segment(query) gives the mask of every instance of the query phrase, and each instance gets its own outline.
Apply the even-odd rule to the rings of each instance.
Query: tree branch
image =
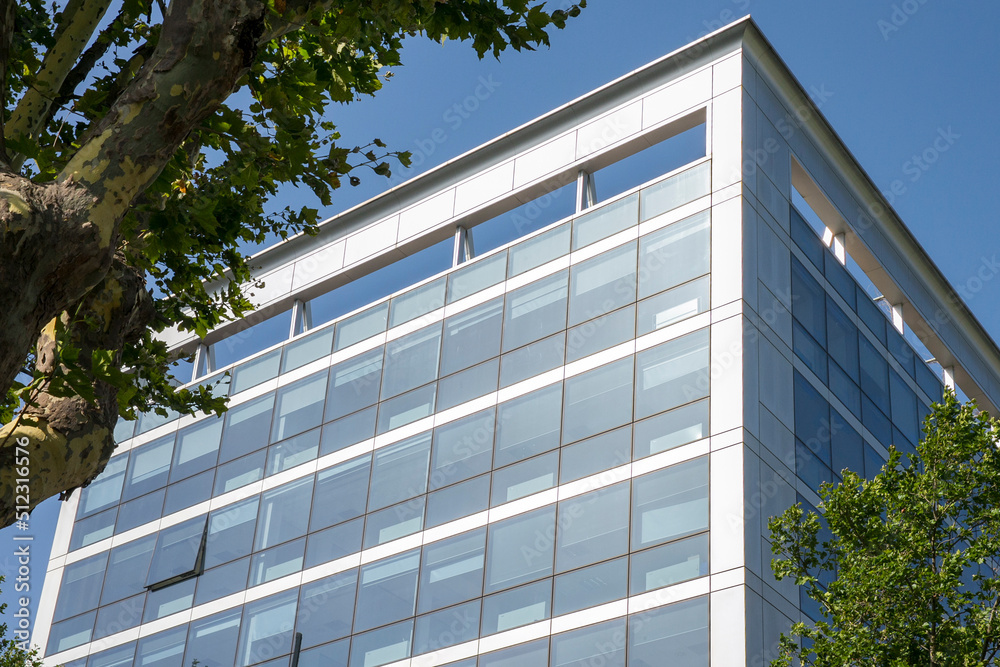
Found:
[[[6,150],[7,81],[9,58],[9,53],[14,31],[17,5],[15,0],[0,0],[0,157],[5,167],[9,165],[9,160]]]
[[[15,108],[7,125],[7,139],[28,142],[35,140],[49,116],[49,109],[58,95],[64,81],[79,58],[91,37],[99,25],[111,3],[111,0],[69,0],[61,15],[60,23],[55,34],[55,44],[49,49],[32,85],[27,89]],[[10,157],[12,166],[15,170],[23,164],[24,155],[18,154]]]

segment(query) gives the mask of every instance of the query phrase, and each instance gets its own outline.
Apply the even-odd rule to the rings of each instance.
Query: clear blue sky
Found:
[[[995,111],[1000,105],[1000,42],[996,38],[1000,3],[951,3],[940,0],[850,0],[838,3],[766,0],[700,0],[696,2],[591,0],[591,6],[564,31],[553,34],[551,50],[505,54],[500,61],[478,60],[469,46],[408,39],[403,55],[405,64],[376,97],[330,113],[349,146],[378,136],[394,149],[412,151],[420,165],[413,175],[448,160],[750,12],[805,89],[815,86],[832,94],[821,110],[879,188],[888,191],[899,180],[893,206],[954,285],[967,285],[985,263],[989,278],[967,303],[993,337],[1000,339],[1000,274],[990,267],[995,254],[1000,261],[1000,186],[995,182],[1000,151],[1000,126]],[[32,597],[38,596],[59,504],[51,500],[34,512],[31,531],[36,537],[32,562]],[[360,188],[342,190],[329,215],[378,194],[387,182],[369,174]],[[912,159],[931,146],[941,130],[958,138],[924,171]],[[0,531],[0,572],[9,576],[14,565],[12,531]],[[481,89],[485,79],[492,89],[473,112],[460,116],[451,109]],[[12,603],[9,581],[0,599]],[[435,130],[444,132],[445,141],[434,143]]]

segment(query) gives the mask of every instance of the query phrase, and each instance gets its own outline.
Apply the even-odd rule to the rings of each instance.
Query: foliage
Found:
[[[401,64],[404,37],[421,34],[432,40],[467,40],[480,57],[549,45],[548,29],[561,29],[586,1],[549,11],[539,0],[379,0],[268,0],[263,18],[252,25],[259,39],[245,46],[247,61],[227,98],[206,103],[205,114],[163,160],[157,175],[123,211],[116,228],[116,249],[130,268],[143,274],[154,297],[155,318],[116,350],[88,350],[69,334],[59,337],[55,369],[39,370],[37,347],[26,351],[20,380],[0,388],[0,425],[8,422],[42,390],[57,396],[76,394],[94,400],[91,384],[105,383],[117,389],[120,415],[130,419],[150,405],[187,412],[224,410],[224,402],[208,390],[176,391],[169,373],[169,354],[155,334],[173,326],[202,336],[227,319],[239,318],[253,307],[247,288],[252,269],[241,248],[300,233],[316,234],[320,211],[306,206],[273,211],[270,203],[282,187],[307,188],[324,207],[333,204],[333,192],[345,182],[356,186],[365,173],[388,178],[393,164],[409,165],[409,153],[395,151],[376,137],[365,146],[343,146],[334,119],[337,107],[377,92],[391,76],[391,68]],[[17,2],[13,33],[0,36],[0,94],[5,135],[0,131],[0,168],[44,185],[57,182],[117,103],[140,78],[170,29],[171,13],[161,0],[72,0],[48,5],[42,0]],[[47,54],[71,40],[87,45],[56,89],[46,89]],[[21,104],[35,91],[50,101],[34,131],[13,134]],[[63,313],[61,332],[97,327],[87,309]],[[18,193],[4,193],[11,211],[26,210]],[[106,9],[113,12],[84,30],[83,14],[103,16]],[[186,54],[170,66],[184,69]],[[182,91],[197,100],[198,90]]]
[[[781,636],[780,658],[771,665],[790,665],[794,659],[818,667],[869,665],[883,667],[947,665],[993,665],[1000,647],[1000,459],[996,445],[998,422],[976,409],[974,402],[961,405],[950,391],[924,422],[924,440],[907,460],[895,449],[878,475],[868,481],[847,470],[840,485],[824,484],[820,491],[822,517],[797,505],[769,521],[774,553],[780,557],[771,562],[777,579],[792,577],[819,606],[824,617],[815,623],[794,623],[790,637]]]

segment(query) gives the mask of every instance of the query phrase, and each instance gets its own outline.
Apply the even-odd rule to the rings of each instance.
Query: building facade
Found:
[[[63,505],[35,633],[51,666],[289,667],[295,634],[302,633],[300,666],[382,667],[592,665],[711,667],[767,664],[779,633],[795,620],[817,614],[791,583],[773,581],[766,519],[798,501],[815,507],[817,486],[847,468],[872,476],[892,445],[910,451],[919,439],[919,422],[947,383],[993,410],[1000,399],[1000,353],[847,151],[750,19],[743,19],[325,223],[319,236],[293,238],[259,255],[262,307],[251,319],[223,327],[201,342],[174,331],[169,343],[196,356],[182,381],[215,383],[232,398],[225,418],[148,415],[119,427],[117,452],[100,478]]]

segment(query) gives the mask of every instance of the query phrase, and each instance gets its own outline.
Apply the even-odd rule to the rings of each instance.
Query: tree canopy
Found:
[[[251,272],[241,248],[269,237],[315,232],[320,212],[307,206],[270,212],[268,204],[282,186],[307,187],[324,207],[333,204],[333,192],[344,183],[357,184],[360,174],[389,175],[392,163],[407,164],[409,157],[374,137],[367,146],[342,145],[335,123],[336,106],[378,91],[401,58],[402,39],[410,35],[468,41],[480,57],[550,44],[548,30],[561,28],[586,5],[584,0],[550,10],[539,0],[70,0],[48,6],[41,0],[0,0],[0,397],[0,519],[5,526],[44,498],[85,485],[102,470],[113,450],[113,429],[119,415],[134,419],[137,410],[223,411],[225,402],[207,389],[175,390],[169,374],[168,351],[155,335],[171,325],[203,335],[226,319],[240,317],[253,307],[244,291]],[[15,500],[17,447],[31,454],[28,503]],[[224,287],[209,291],[205,285],[214,281]]]
[[[815,667],[852,666],[897,667],[994,665],[1000,648],[1000,452],[996,451],[1000,424],[969,403],[961,405],[950,391],[924,422],[924,438],[909,458],[893,450],[883,469],[870,481],[844,470],[842,483],[821,487],[821,516],[796,505],[769,522],[776,559],[771,563],[777,578],[793,577],[818,607],[822,618],[813,623],[794,623],[790,637],[783,635],[779,649],[782,656],[771,665],[791,665],[793,659]]]

